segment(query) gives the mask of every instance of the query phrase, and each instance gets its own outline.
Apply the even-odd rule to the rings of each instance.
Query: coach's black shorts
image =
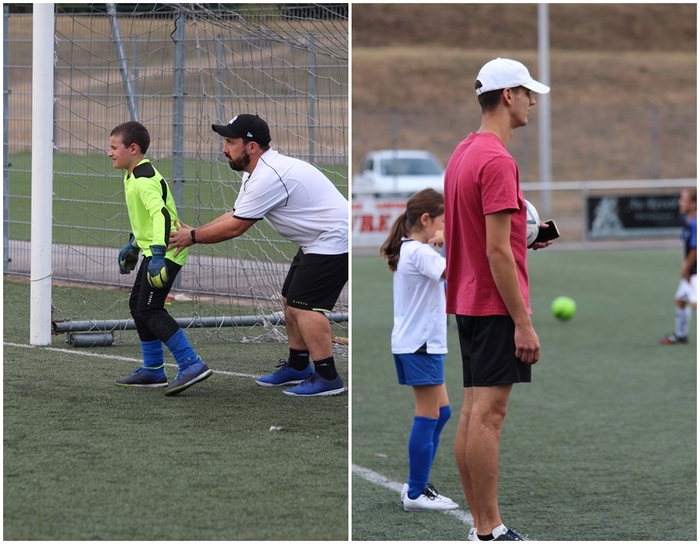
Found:
[[[463,372],[463,387],[504,385],[531,381],[531,365],[522,362],[515,356],[514,323],[511,317],[498,315],[478,317],[456,315],[462,360]]]
[[[282,296],[286,297],[288,306],[305,310],[331,312],[343,288],[348,280],[348,253],[336,255],[304,254],[300,249],[294,257],[282,288]]]

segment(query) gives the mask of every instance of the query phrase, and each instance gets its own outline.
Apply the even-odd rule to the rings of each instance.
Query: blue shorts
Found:
[[[411,386],[440,385],[444,383],[444,370],[445,354],[411,353],[413,354],[394,354],[394,360],[399,384]]]

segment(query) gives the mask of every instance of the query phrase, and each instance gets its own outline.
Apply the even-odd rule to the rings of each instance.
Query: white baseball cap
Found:
[[[481,69],[477,76],[476,83],[476,94],[480,95],[486,92],[508,88],[515,88],[521,86],[539,94],[545,94],[551,91],[549,87],[533,79],[528,70],[523,64],[514,60],[499,57],[486,63]]]

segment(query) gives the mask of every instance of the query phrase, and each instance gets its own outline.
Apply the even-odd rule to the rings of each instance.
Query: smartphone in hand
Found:
[[[540,227],[539,232],[534,242],[535,243],[541,243],[556,239],[560,237],[559,231],[554,221],[553,220],[549,220],[544,223],[549,226],[546,228]]]

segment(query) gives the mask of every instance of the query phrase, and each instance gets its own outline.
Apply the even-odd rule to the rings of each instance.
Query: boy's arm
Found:
[[[167,246],[166,232],[170,229],[174,218],[171,218],[169,213],[163,200],[163,192],[161,184],[155,180],[147,178],[140,178],[137,187],[138,194],[150,218],[151,224],[152,236],[150,240],[147,240],[142,249],[146,250],[151,246]]]
[[[690,272],[697,262],[697,248],[692,248],[685,257],[682,263],[681,272],[681,277],[689,282],[691,276]]]

